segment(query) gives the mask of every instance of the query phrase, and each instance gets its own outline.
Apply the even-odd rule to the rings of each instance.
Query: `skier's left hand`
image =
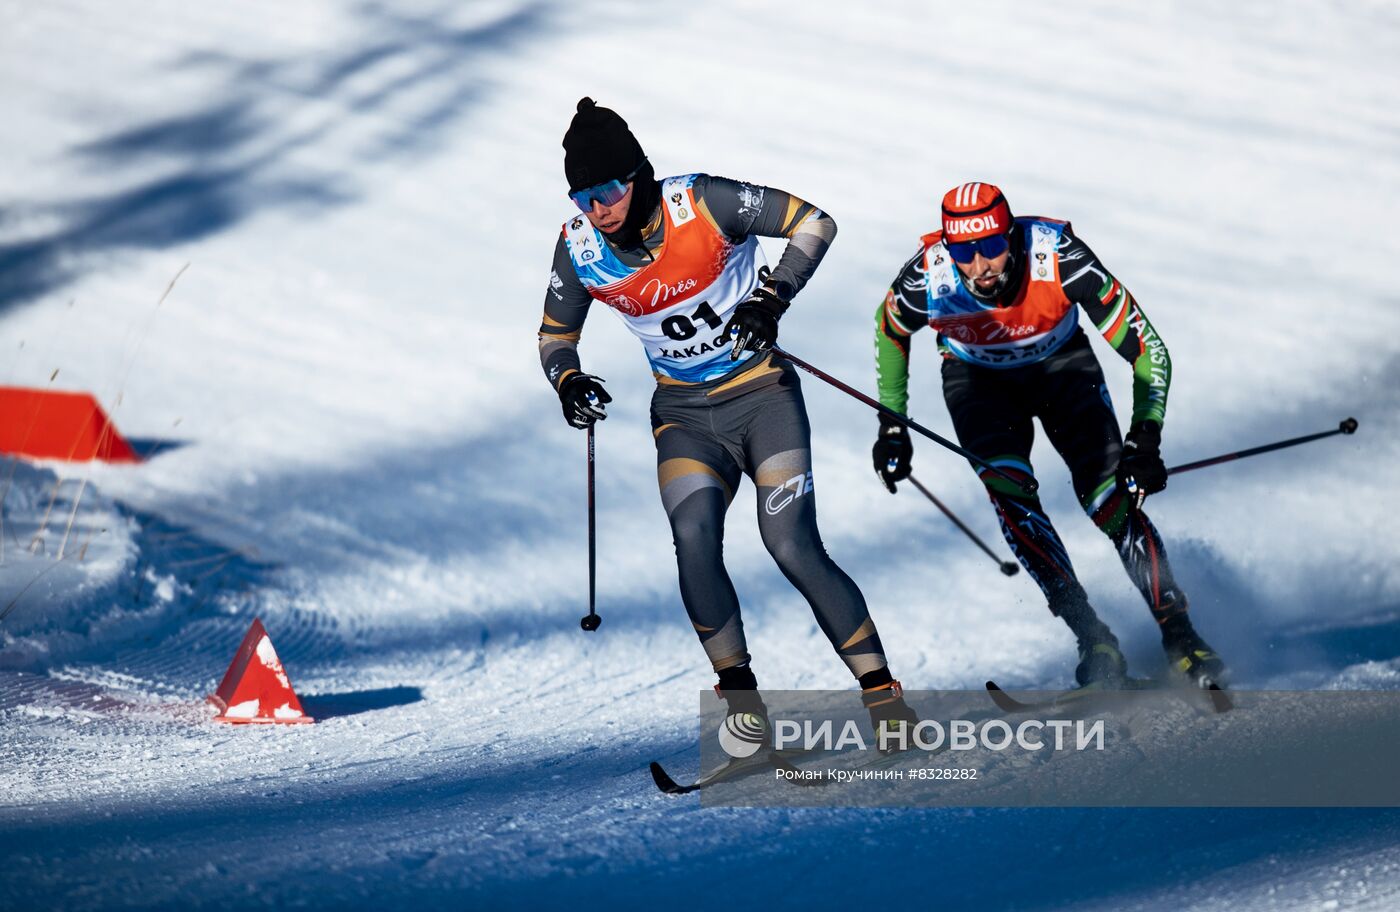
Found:
[[[733,341],[731,361],[737,360],[741,353],[746,350],[761,352],[769,349],[776,343],[779,320],[789,305],[770,287],[761,285],[745,300],[736,307],[725,329],[726,336]]]
[[[1167,470],[1160,454],[1161,426],[1154,421],[1144,420],[1133,424],[1126,437],[1117,472],[1118,481],[1135,499],[1136,506],[1140,507],[1148,495],[1158,493],[1167,486]]]
[[[911,473],[912,445],[907,426],[889,419],[882,414],[880,418],[880,429],[878,438],[872,449],[872,458],[875,471],[891,494],[896,493],[896,483],[908,478]]]

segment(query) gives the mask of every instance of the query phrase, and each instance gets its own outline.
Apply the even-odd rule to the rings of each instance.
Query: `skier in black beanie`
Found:
[[[656,382],[651,411],[661,498],[673,531],[682,601],[715,673],[732,730],[750,734],[753,747],[771,735],[741,619],[738,595],[723,562],[724,516],[745,474],[757,487],[758,522],[764,545],[809,604],[835,651],[856,679],[882,745],[918,721],[889,670],[881,640],[860,589],[827,554],[817,527],[810,427],[795,368],[773,352],[780,320],[820,263],[837,229],[833,219],[814,205],[778,188],[699,173],[657,178],[642,148],[620,115],[584,97],[563,140],[569,195],[576,209],[559,229],[539,334],[541,364],[570,425],[583,429],[604,418],[611,398],[600,379],[583,371],[578,349],[584,321],[593,304],[615,311],[642,343]],[[783,238],[787,242],[775,267],[768,268],[758,237]]]

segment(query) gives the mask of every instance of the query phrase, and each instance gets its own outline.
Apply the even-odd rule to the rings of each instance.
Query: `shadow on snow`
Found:
[[[59,227],[37,238],[0,244],[0,309],[45,295],[76,279],[94,259],[125,249],[160,249],[206,237],[272,209],[312,214],[349,202],[359,195],[356,171],[367,163],[420,156],[436,148],[445,127],[466,116],[488,89],[480,58],[525,43],[544,31],[544,6],[530,3],[482,24],[455,26],[446,12],[438,16],[403,14],[387,4],[363,3],[357,7],[358,40],[338,42],[322,53],[246,59],[212,51],[193,52],[170,65],[172,71],[202,71],[213,78],[212,103],[126,127],[71,150],[72,158],[93,171],[114,174],[119,188],[84,198],[47,202],[15,201],[12,210],[59,223]],[[352,130],[357,138],[348,159],[337,162],[327,152],[345,147]],[[142,174],[121,184],[124,172]]]

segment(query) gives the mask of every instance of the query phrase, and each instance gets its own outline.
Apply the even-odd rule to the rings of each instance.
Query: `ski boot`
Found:
[[[746,666],[721,671],[720,680],[714,687],[716,695],[726,703],[727,714],[720,730],[721,746],[732,756],[738,758],[750,756],[762,750],[772,750],[772,733],[767,708],[758,690],[753,672]]]
[[[1223,689],[1228,675],[1228,670],[1224,662],[1194,629],[1186,615],[1182,613],[1169,619],[1162,627],[1162,642],[1171,668],[1185,676],[1193,684],[1203,689]]]
[[[1112,690],[1120,688],[1127,679],[1127,663],[1119,648],[1117,638],[1104,626],[1101,632],[1089,639],[1081,639],[1078,646],[1079,662],[1075,672],[1076,683],[1082,688],[1087,687]]]
[[[1079,662],[1075,672],[1075,681],[1080,688],[1089,687],[1096,689],[1120,689],[1127,677],[1127,664],[1119,649],[1117,640],[1107,625],[1101,621],[1088,601],[1083,589],[1076,583],[1066,585],[1049,595],[1050,612],[1063,620],[1077,638]]]
[[[904,702],[902,694],[902,686],[899,681],[891,679],[887,682],[862,688],[862,702],[869,713],[874,731],[877,750],[884,756],[911,749],[913,745],[913,728],[920,721],[915,711]]]

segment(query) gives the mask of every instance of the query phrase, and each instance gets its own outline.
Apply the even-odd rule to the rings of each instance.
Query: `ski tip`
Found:
[[[1009,695],[995,682],[989,680],[985,683],[985,687],[992,701],[1001,712],[1014,713],[1024,711],[1031,708],[1028,704],[1024,704]]]
[[[653,780],[660,791],[667,794],[678,794],[682,791],[680,787],[666,772],[658,762],[652,761],[649,767]]]

